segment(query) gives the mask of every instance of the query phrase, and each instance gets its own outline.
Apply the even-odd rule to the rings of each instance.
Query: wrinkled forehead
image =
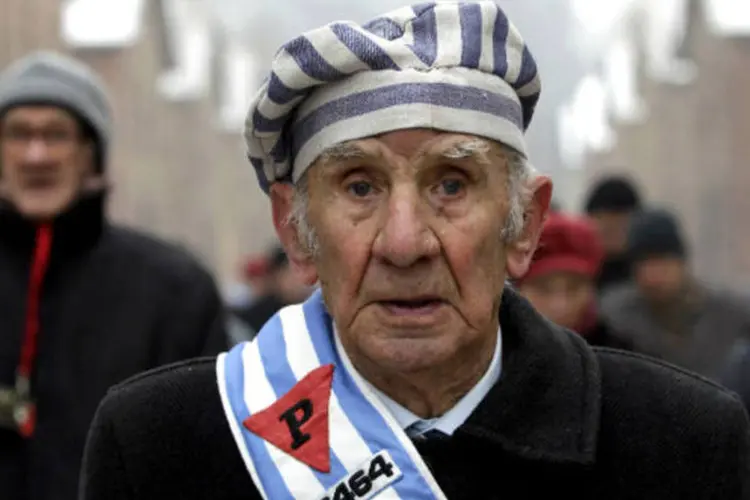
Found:
[[[312,164],[311,168],[321,165],[331,166],[344,165],[370,160],[382,163],[406,163],[416,166],[437,161],[459,161],[488,166],[503,162],[506,158],[506,148],[497,142],[480,137],[470,135],[442,132],[429,129],[419,128],[400,130],[355,140],[343,141],[325,149]]]

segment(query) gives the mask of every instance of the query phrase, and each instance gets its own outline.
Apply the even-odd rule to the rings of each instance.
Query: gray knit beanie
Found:
[[[88,125],[94,131],[97,150],[97,170],[101,172],[106,161],[108,144],[112,125],[111,110],[108,97],[103,83],[91,68],[73,58],[52,52],[42,51],[33,53],[9,65],[0,75],[0,116],[14,106],[29,104],[45,104],[57,106],[67,109]]]

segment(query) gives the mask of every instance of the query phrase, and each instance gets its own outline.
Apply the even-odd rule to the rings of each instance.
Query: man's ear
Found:
[[[553,186],[551,180],[545,176],[537,176],[529,187],[531,191],[531,198],[524,215],[524,227],[521,235],[507,246],[506,255],[506,268],[509,276],[514,279],[520,279],[526,274],[537,246],[543,225],[551,202]]]
[[[303,282],[310,287],[316,284],[318,277],[314,261],[308,249],[301,243],[298,231],[290,217],[293,209],[293,186],[288,183],[273,183],[270,188],[270,193],[273,221],[277,235],[295,271]]]

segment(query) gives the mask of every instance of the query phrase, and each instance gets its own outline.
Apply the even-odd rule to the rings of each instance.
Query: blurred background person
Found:
[[[728,388],[736,392],[740,397],[747,411],[750,412],[750,340],[747,338],[742,338],[737,341],[733,347],[721,376],[720,381]]]
[[[10,65],[0,77],[0,333],[0,498],[11,500],[74,500],[77,494],[79,468],[88,427],[99,402],[111,385],[142,371],[171,362],[221,351],[226,347],[221,300],[211,275],[185,251],[133,230],[111,224],[105,215],[107,162],[112,126],[107,94],[97,76],[80,62],[62,55],[36,52]]]
[[[252,340],[257,333],[248,323],[240,317],[247,310],[261,297],[265,297],[270,284],[269,275],[269,256],[260,254],[248,257],[241,268],[241,280],[235,284],[232,294],[227,294],[227,304],[229,311],[227,325],[227,332],[230,344],[235,345],[240,342]]]
[[[227,334],[227,338],[229,346],[233,346],[241,342],[252,340],[257,335],[257,331],[253,330],[245,321],[238,317],[235,313],[230,311],[227,314],[226,330]]]
[[[615,176],[604,178],[593,186],[585,202],[585,212],[595,223],[604,249],[604,259],[597,279],[599,291],[603,291],[608,287],[629,281],[631,270],[631,265],[626,253],[627,233],[631,217],[640,207],[640,197],[634,184],[624,177]]]
[[[265,282],[268,271],[268,256],[261,254],[245,257],[239,269],[236,279],[233,279],[225,289],[224,297],[224,301],[227,307],[231,310],[236,310],[245,308],[259,296],[263,294],[266,287]]]
[[[282,308],[288,305],[302,302],[308,297],[312,290],[301,281],[293,270],[286,254],[280,245],[274,247],[269,253],[263,271],[252,280],[254,287],[257,292],[254,299],[248,306],[235,310],[234,313],[246,323],[252,331],[259,332],[263,325],[277,312]]]
[[[627,247],[633,267],[633,282],[609,291],[602,299],[602,313],[607,321],[633,344],[635,351],[654,356],[712,378],[718,377],[724,368],[731,348],[736,340],[750,330],[750,304],[733,293],[713,288],[699,281],[691,272],[688,251],[679,223],[671,212],[661,209],[647,209],[635,216],[629,229]]]
[[[249,303],[252,299],[252,293],[247,285],[242,281],[232,281],[224,288],[224,302],[228,307],[233,308],[243,307]]]
[[[617,336],[598,314],[596,280],[604,254],[600,240],[593,223],[584,217],[553,212],[545,222],[534,258],[525,277],[518,284],[519,290],[539,312],[555,323],[578,333],[592,345],[619,348],[628,348],[629,344]]]
[[[244,282],[249,292],[249,299],[245,305],[248,305],[258,298],[266,295],[272,284],[271,261],[272,255],[268,254],[259,254],[248,257],[243,267],[242,272]]]

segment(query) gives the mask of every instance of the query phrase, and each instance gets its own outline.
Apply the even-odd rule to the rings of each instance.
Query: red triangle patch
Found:
[[[288,392],[269,407],[247,418],[243,423],[248,430],[300,461],[321,472],[330,472],[329,421],[329,403],[334,365],[328,364],[311,371]]]

